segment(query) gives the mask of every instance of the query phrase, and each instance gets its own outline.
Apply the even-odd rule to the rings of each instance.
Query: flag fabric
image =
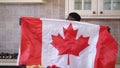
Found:
[[[21,20],[21,41],[19,55],[18,60],[18,64],[21,65],[25,65],[29,66],[34,65],[40,65],[45,68],[56,68],[54,67],[59,68],[115,68],[116,57],[117,55],[118,47],[117,43],[107,30],[107,27],[105,26],[98,25],[86,23],[81,22],[64,20],[48,19],[43,19],[31,17],[22,17]]]

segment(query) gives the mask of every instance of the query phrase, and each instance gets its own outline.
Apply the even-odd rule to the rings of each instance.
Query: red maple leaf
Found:
[[[79,56],[79,53],[88,46],[89,46],[88,43],[89,37],[84,37],[81,35],[77,40],[76,38],[76,34],[77,36],[78,29],[74,30],[73,29],[72,25],[71,23],[67,29],[63,28],[64,34],[65,37],[63,38],[60,34],[56,35],[58,36],[52,35],[52,43],[51,44],[59,51],[59,55],[69,54],[68,55],[68,66],[70,64],[69,57],[70,54],[77,56]]]

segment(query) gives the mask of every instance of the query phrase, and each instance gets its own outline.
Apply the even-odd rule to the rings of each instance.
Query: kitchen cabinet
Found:
[[[66,3],[65,10],[66,12],[65,13],[67,17],[68,13],[72,12],[76,12],[80,14],[82,17],[83,18],[108,18],[109,19],[110,18],[115,19],[113,18],[118,19],[120,19],[120,0],[66,0],[65,3],[66,1],[65,5]]]

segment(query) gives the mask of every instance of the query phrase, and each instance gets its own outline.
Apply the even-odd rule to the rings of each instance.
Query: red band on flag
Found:
[[[41,65],[41,57],[42,43],[42,20],[41,22],[40,18],[36,18],[28,17],[30,18],[26,17],[22,17],[21,20],[21,26],[22,30],[21,28],[22,34],[21,42],[20,53],[20,59],[19,64],[22,65],[31,65],[36,64],[37,65]]]
[[[101,26],[100,29],[98,42],[96,48],[97,48],[97,52],[95,60],[95,64],[94,65],[95,67],[93,68],[115,68],[116,57],[118,49],[118,45],[117,47],[118,44],[117,43],[109,33],[110,32],[108,32],[106,27]]]

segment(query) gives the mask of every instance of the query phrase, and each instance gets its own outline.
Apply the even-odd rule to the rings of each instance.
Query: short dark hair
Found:
[[[69,13],[69,16],[73,18],[77,21],[80,21],[81,20],[81,16],[77,13],[76,12],[73,12]]]

